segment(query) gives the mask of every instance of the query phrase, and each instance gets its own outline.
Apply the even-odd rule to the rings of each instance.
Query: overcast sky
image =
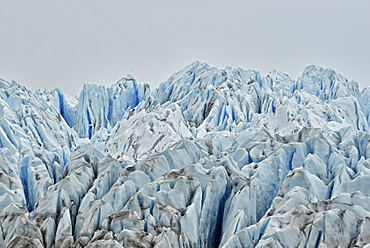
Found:
[[[199,60],[220,68],[231,66],[259,70],[264,76],[273,69],[281,70],[294,78],[299,77],[306,65],[314,64],[325,67],[330,67],[350,79],[358,81],[362,87],[370,84],[370,1],[327,0],[303,1],[245,1],[187,0],[181,1],[171,0],[95,1],[10,1],[0,0],[0,77],[8,81],[15,80],[33,90],[44,87],[51,88],[59,88],[72,95],[78,94],[84,83],[95,83],[110,85],[130,73],[141,83],[146,82],[156,87],[173,73],[181,69],[195,60]]]

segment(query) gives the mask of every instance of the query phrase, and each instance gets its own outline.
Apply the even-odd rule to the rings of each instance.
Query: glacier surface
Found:
[[[305,68],[300,78],[294,80],[284,73],[273,71],[264,77],[257,71],[229,67],[218,69],[201,62],[194,62],[173,75],[153,91],[147,84],[140,84],[131,76],[126,76],[110,87],[87,83],[76,99],[58,90],[39,89],[34,93],[15,82],[0,81],[0,247],[225,247],[370,247],[370,190],[370,88],[359,89],[359,85],[332,70],[313,66]]]

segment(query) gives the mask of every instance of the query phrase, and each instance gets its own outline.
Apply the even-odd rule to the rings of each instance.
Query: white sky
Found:
[[[220,68],[231,66],[259,70],[264,76],[273,69],[281,70],[294,78],[298,78],[305,66],[312,64],[332,68],[348,78],[358,81],[362,87],[370,84],[370,1],[326,0],[284,1],[186,0],[88,1],[14,1],[0,0],[0,77],[8,81],[15,80],[33,90],[44,87],[51,88],[59,88],[72,95],[78,94],[84,83],[112,84],[127,74],[132,74],[140,83],[147,82],[156,87],[173,73],[181,69],[195,60],[199,60]]]

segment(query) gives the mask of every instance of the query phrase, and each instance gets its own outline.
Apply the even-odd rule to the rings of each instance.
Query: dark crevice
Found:
[[[30,204],[30,199],[28,185],[28,180],[27,182],[28,176],[28,167],[26,166],[22,166],[21,169],[21,176],[20,176],[23,187],[23,189],[27,206],[27,210],[30,212],[34,211],[33,210],[33,207],[31,203]]]
[[[93,129],[92,124],[93,126],[91,119],[89,111],[89,109],[87,109],[86,112],[88,123],[88,138],[91,139],[92,135],[92,127]]]
[[[222,198],[221,197],[218,209],[217,220],[215,230],[215,236],[214,247],[219,247],[222,237],[222,232],[223,220],[225,212],[225,204],[230,195],[231,189],[228,183],[226,186],[226,191]]]

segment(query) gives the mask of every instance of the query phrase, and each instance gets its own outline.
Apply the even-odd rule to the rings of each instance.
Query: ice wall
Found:
[[[71,97],[58,90],[41,89],[33,93],[15,82],[0,80],[0,247],[267,247],[361,247],[370,242],[370,180],[369,87],[359,91],[358,84],[331,70],[313,66],[306,67],[300,78],[294,80],[282,72],[274,71],[265,76],[256,71],[230,67],[218,69],[201,62],[194,62],[173,75],[154,90],[128,76],[109,87],[92,84],[85,85],[78,98]]]

